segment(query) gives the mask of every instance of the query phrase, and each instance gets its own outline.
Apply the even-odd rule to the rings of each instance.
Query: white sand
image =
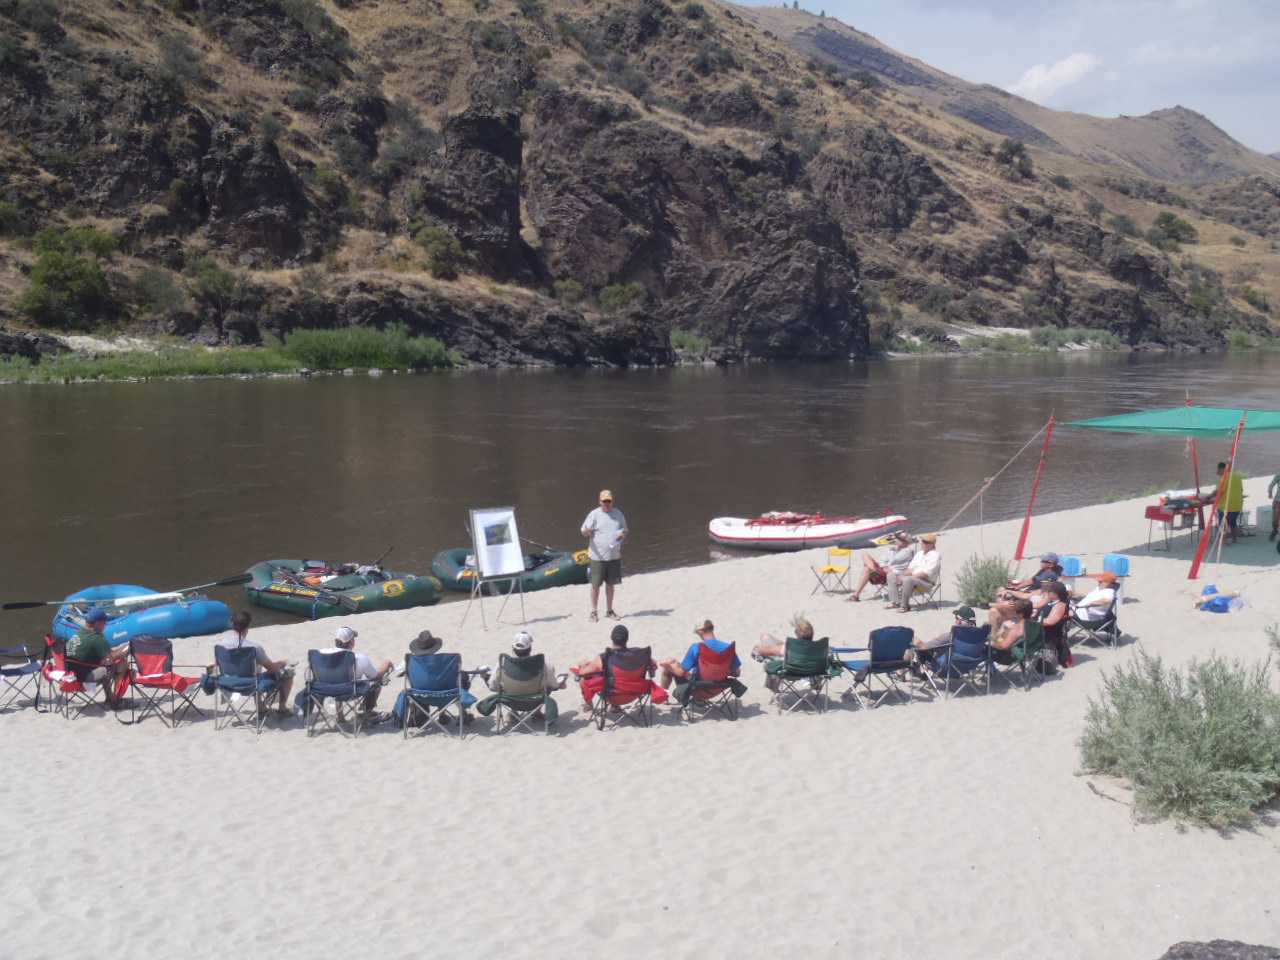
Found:
[[[1077,771],[1076,739],[1103,670],[1132,656],[1133,639],[1177,664],[1213,651],[1259,660],[1269,651],[1264,626],[1280,621],[1275,572],[1280,557],[1261,530],[1189,583],[1190,546],[1183,534],[1172,553],[1148,552],[1142,500],[1037,517],[1026,552],[1077,553],[1096,571],[1105,552],[1128,553],[1134,565],[1120,622],[1129,642],[1122,649],[1077,652],[1078,666],[1039,689],[859,712],[846,700],[824,716],[779,716],[768,703],[758,664],[746,662],[743,718],[683,726],[672,708],[659,708],[656,728],[595,731],[578,712],[576,688],[563,693],[558,737],[493,737],[489,720],[478,720],[462,743],[435,736],[405,742],[387,726],[356,742],[331,734],[308,740],[298,720],[259,736],[203,721],[170,731],[153,718],[130,728],[97,711],[74,722],[28,709],[4,715],[5,829],[3,957],[468,957],[707,956],[1155,958],[1178,940],[1224,938],[1280,945],[1280,904],[1274,892],[1280,829],[1270,824],[1228,835],[1167,823],[1135,824],[1127,807],[1095,795]],[[952,622],[944,609],[897,615],[876,604],[811,595],[813,550],[626,578],[616,601],[636,645],[651,644],[658,659],[684,653],[695,616],[708,615],[745,655],[763,629],[782,635],[801,611],[837,643],[854,646],[875,626],[902,621],[931,636]],[[347,622],[374,659],[401,659],[408,639],[425,626],[445,636],[469,666],[494,663],[519,624],[493,625],[498,601],[486,601],[487,633],[475,609],[462,629],[463,604],[254,631],[273,656],[302,657]],[[586,586],[528,595],[525,604],[536,647],[563,669],[604,646],[612,623],[588,624]],[[975,551],[1012,555],[1019,524],[1008,522],[949,532],[942,540],[947,610],[956,601],[952,574]],[[1192,612],[1192,598],[1208,582],[1245,591],[1252,608],[1226,615]],[[208,663],[212,639],[179,641],[185,663]],[[1250,505],[1265,502],[1265,479],[1246,482]]]

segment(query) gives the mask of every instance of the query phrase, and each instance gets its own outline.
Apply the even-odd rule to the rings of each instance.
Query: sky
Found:
[[[1179,105],[1204,115],[1242,144],[1265,153],[1280,152],[1280,0],[799,0],[801,9],[834,17],[902,53],[967,81],[992,84],[1050,108],[1106,117],[1135,116]]]

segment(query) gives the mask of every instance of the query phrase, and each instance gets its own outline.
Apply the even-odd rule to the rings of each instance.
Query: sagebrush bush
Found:
[[[963,564],[957,576],[957,585],[961,603],[968,605],[987,604],[994,602],[999,592],[1007,585],[1011,571],[1011,562],[1004,558],[975,555],[970,556]]]
[[[1216,657],[1190,663],[1184,675],[1174,668],[1165,668],[1160,658],[1140,652],[1128,666],[1123,665],[1104,677],[1100,699],[1090,701],[1085,730],[1079,742],[1084,769],[1123,777],[1133,785],[1136,812],[1222,827],[1252,821],[1255,809],[1280,796],[1280,696],[1272,688],[1268,661],[1251,665]]]

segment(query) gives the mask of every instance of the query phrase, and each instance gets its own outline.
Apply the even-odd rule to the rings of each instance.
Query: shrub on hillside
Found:
[[[1090,702],[1085,731],[1079,742],[1083,767],[1092,772],[1103,772],[1126,778],[1133,786],[1136,812],[1223,827],[1251,821],[1255,810],[1280,796],[1280,696],[1272,688],[1268,661],[1252,666],[1214,656],[1204,662],[1192,661],[1184,673],[1164,666],[1160,658],[1141,653],[1127,666],[1121,666],[1104,678],[1100,699]]]

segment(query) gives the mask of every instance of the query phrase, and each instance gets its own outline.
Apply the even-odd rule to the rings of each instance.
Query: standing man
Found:
[[[1244,499],[1242,478],[1234,468],[1234,463],[1220,462],[1217,466],[1221,496],[1217,519],[1221,524],[1224,515],[1230,538],[1229,543],[1234,544],[1238,543],[1239,535],[1238,525]]]
[[[899,613],[909,613],[911,598],[918,587],[928,588],[938,581],[940,575],[941,559],[936,547],[936,535],[931,533],[919,537],[920,548],[905,573],[897,577],[890,577],[887,582],[887,591],[891,602],[885,609],[896,608]]]
[[[601,583],[606,585],[606,617],[616,620],[621,619],[613,608],[615,586],[621,582],[621,548],[629,533],[626,520],[622,512],[614,507],[612,490],[600,490],[599,507],[591,511],[585,519],[581,532],[588,540],[589,568],[589,581],[591,585],[591,613],[589,619],[593,622],[598,621],[598,602]]]

